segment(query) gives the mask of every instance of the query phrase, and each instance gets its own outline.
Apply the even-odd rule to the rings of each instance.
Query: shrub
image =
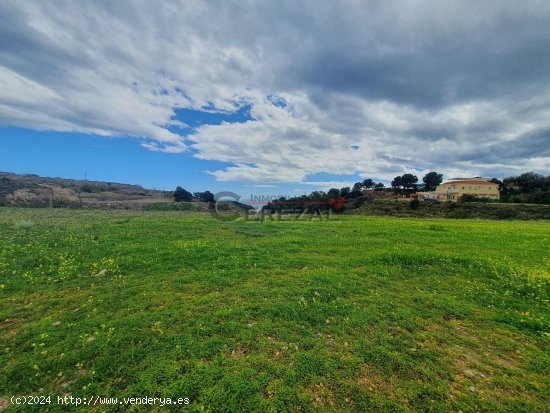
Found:
[[[80,191],[82,192],[89,193],[93,192],[93,187],[91,185],[87,184],[82,184],[80,187]]]
[[[420,201],[417,199],[412,199],[409,203],[409,205],[410,209],[415,210],[419,208],[420,206]]]
[[[479,197],[475,195],[467,194],[466,194],[461,197],[459,201],[460,203],[473,202],[486,203],[491,202],[496,201],[490,198],[483,197]]]
[[[186,190],[181,187],[177,187],[175,191],[173,193],[174,200],[177,202],[188,202],[192,200],[193,196],[190,192]]]
[[[147,204],[143,205],[142,210],[147,211],[196,211],[197,209],[195,206],[187,203],[173,203],[160,202],[156,203]]]

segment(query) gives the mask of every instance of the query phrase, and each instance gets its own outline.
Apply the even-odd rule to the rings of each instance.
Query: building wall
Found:
[[[464,194],[473,195],[479,197],[491,198],[497,200],[501,197],[498,189],[498,185],[487,181],[451,181],[438,186],[435,191],[435,200],[444,201],[457,202]]]

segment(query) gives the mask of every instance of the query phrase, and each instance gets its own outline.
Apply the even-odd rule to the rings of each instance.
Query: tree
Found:
[[[497,178],[493,178],[489,180],[491,181],[490,182],[497,184],[498,186],[499,191],[503,191],[504,189],[504,183],[500,180]]]
[[[411,192],[417,188],[418,177],[414,175],[410,174],[403,174],[405,175],[395,177],[391,184],[392,187],[399,191],[407,192]]]
[[[177,202],[187,202],[192,200],[193,196],[192,194],[181,187],[178,186],[174,192],[173,193],[174,200]]]
[[[544,189],[544,187],[548,185],[548,179],[541,175],[533,172],[527,172],[529,173],[524,173],[516,177],[512,178],[515,184],[515,186],[519,187],[522,193],[530,193],[538,189]],[[510,179],[508,177],[505,181]]]
[[[410,174],[405,174],[401,176],[401,185],[404,189],[409,191],[416,190],[417,187],[418,177],[414,175]]]
[[[533,172],[529,172],[513,177],[508,177],[503,180],[503,187],[501,191],[501,200],[505,201],[516,202],[539,203],[546,204],[550,203],[550,176],[543,176]]]
[[[363,187],[362,182],[358,182],[356,183],[355,183],[353,187],[353,191],[360,191],[358,192],[362,191]]]
[[[371,179],[365,179],[362,183],[363,188],[368,189],[366,190],[373,188],[375,184],[375,182]]]
[[[424,190],[426,191],[430,191],[435,190],[435,189],[438,185],[442,183],[443,178],[442,174],[438,174],[437,172],[428,172],[423,178],[424,186]]]
[[[314,202],[321,202],[326,201],[327,195],[324,191],[314,191],[310,194],[309,199],[309,201]]]
[[[350,193],[349,196],[351,198],[357,198],[362,196],[363,194],[364,193],[360,190],[355,188],[355,185],[354,188]]]
[[[378,182],[380,183],[375,184],[374,189],[377,191],[383,190],[385,186],[382,182]]]
[[[212,192],[208,191],[203,191],[205,192],[195,192],[193,195],[197,198],[204,202],[214,202],[214,195]]]
[[[392,180],[391,185],[391,187],[395,189],[401,189],[402,187],[402,185],[401,180],[402,182],[402,178],[401,176],[397,176]]]
[[[329,198],[333,198],[335,199],[339,197],[340,195],[340,190],[336,188],[331,188],[328,192],[327,194]]]
[[[350,196],[351,191],[350,187],[343,187],[345,188],[341,188],[340,192],[340,196],[347,198]]]

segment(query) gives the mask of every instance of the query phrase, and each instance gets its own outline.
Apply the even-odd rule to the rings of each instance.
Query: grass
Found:
[[[143,211],[192,211],[196,212],[199,210],[196,206],[189,203],[184,202],[180,203],[160,202],[156,202],[154,203],[144,204],[142,208]]]
[[[343,216],[336,222],[219,222],[206,215],[177,212],[121,212],[0,209],[0,407],[13,395],[35,395],[189,397],[188,411],[238,412],[389,411],[467,412],[544,411],[550,403],[550,322],[549,318],[550,222],[413,219]],[[67,411],[68,406],[10,406],[10,411]],[[94,411],[120,411],[120,406],[89,407]],[[167,408],[134,406],[134,411],[163,411]]]

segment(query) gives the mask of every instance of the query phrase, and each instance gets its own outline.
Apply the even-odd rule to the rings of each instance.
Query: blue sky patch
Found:
[[[203,125],[219,125],[223,123],[243,123],[252,120],[250,113],[251,105],[245,105],[234,112],[223,112],[206,110],[202,111],[190,109],[175,109],[175,115],[173,119],[184,123],[190,127],[186,131],[176,126],[170,126],[168,129],[183,136],[191,134],[199,127]]]

